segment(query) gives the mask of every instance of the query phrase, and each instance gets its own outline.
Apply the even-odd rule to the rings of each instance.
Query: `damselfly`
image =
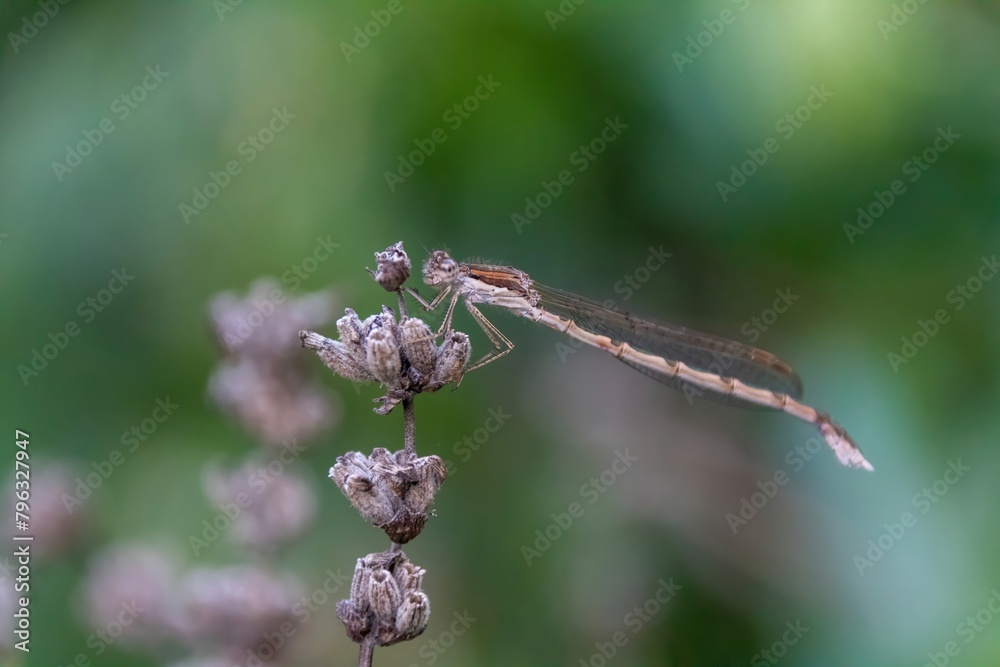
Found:
[[[435,309],[450,296],[439,335],[450,329],[455,307],[460,299],[495,347],[464,371],[478,369],[512,351],[514,344],[484,316],[475,304],[486,304],[503,308],[515,314],[554,329],[611,354],[629,366],[662,383],[684,392],[732,405],[780,410],[815,425],[841,462],[846,466],[874,470],[845,430],[826,414],[800,402],[803,384],[790,366],[772,354],[748,345],[673,325],[657,323],[604,307],[589,299],[535,283],[524,271],[508,266],[456,262],[444,251],[434,251],[423,266],[423,281],[440,292],[429,303],[412,290],[407,290],[427,310]]]

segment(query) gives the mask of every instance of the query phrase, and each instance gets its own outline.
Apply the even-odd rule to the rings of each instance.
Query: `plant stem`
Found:
[[[404,428],[404,447],[407,452],[415,455],[415,426],[414,399],[411,397],[403,400]]]
[[[373,656],[375,645],[373,636],[369,636],[360,644],[359,653],[359,667],[371,667],[373,663]]]
[[[397,289],[398,303],[400,319],[408,317],[407,312],[407,308],[404,296],[402,289]]]

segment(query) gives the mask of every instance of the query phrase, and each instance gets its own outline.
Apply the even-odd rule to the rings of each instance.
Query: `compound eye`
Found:
[[[449,258],[442,262],[441,268],[449,278],[454,276],[457,271],[457,263],[453,260]]]

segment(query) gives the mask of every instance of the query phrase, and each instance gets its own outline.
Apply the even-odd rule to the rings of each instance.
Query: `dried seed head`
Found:
[[[410,364],[420,376],[425,378],[430,376],[434,370],[437,358],[437,352],[435,347],[433,334],[428,326],[423,321],[413,318],[404,318],[400,324],[400,337],[403,351]]]
[[[411,540],[421,532],[428,518],[427,510],[447,475],[447,470],[442,460],[436,456],[417,458],[414,454],[402,450],[393,454],[382,448],[376,448],[369,458],[357,452],[349,452],[338,458],[336,463],[330,470],[330,476],[362,517],[384,530],[395,543],[403,544]]]
[[[452,382],[459,382],[463,376],[465,367],[471,355],[471,345],[466,334],[459,332],[451,331],[447,335],[445,340],[439,349],[437,359],[431,381],[435,385],[439,387]]]
[[[332,340],[314,332],[308,331],[300,331],[299,335],[303,347],[314,351],[331,371],[340,376],[356,382],[373,382],[375,379],[368,367],[365,351],[360,345],[348,344]]]
[[[421,591],[412,591],[405,595],[398,609],[395,624],[395,629],[402,639],[410,639],[419,635],[426,629],[429,620],[430,612],[429,598]]]
[[[373,485],[372,480],[361,475],[350,475],[345,481],[345,487],[350,488],[352,491],[360,493],[367,493],[372,489]]]
[[[358,559],[356,565],[352,581],[350,597],[352,602],[359,611],[366,612],[369,607],[369,583],[371,575],[371,570],[365,559]]]
[[[375,280],[387,291],[397,291],[409,277],[411,268],[411,262],[403,248],[402,242],[398,242],[388,247],[385,251],[374,253],[378,269],[372,273]]]
[[[376,324],[371,329],[366,338],[366,357],[368,366],[371,372],[377,380],[389,387],[395,387],[399,386],[401,379],[402,362],[396,337],[392,329]]]
[[[361,321],[353,310],[347,309],[345,314],[337,323],[341,340],[333,341],[312,331],[300,331],[302,346],[313,350],[334,373],[355,381],[378,381],[386,387],[386,394],[375,401],[380,405],[373,410],[379,414],[387,414],[399,403],[420,393],[438,391],[446,384],[460,382],[471,354],[471,346],[466,334],[450,331],[441,347],[435,347],[434,335],[424,322],[416,318],[404,318],[398,325],[393,311],[383,305],[382,311]]]
[[[337,462],[330,470],[330,476],[362,517],[377,526],[382,526],[389,523],[395,514],[394,500],[384,484],[380,484],[377,476],[372,469],[371,459],[357,452],[349,452],[337,458]]]
[[[376,617],[383,624],[394,625],[397,613],[401,600],[401,595],[398,584],[390,572],[386,569],[381,568],[372,571],[369,586],[369,599],[370,605]]]
[[[413,513],[423,513],[433,501],[434,497],[447,475],[447,469],[441,458],[433,455],[431,456],[414,459],[411,464],[418,480],[409,486],[405,498],[407,508]]]
[[[369,555],[357,561],[349,599],[337,604],[337,615],[344,624],[350,639],[359,643],[372,633],[376,633],[377,643],[386,646],[415,637],[425,630],[430,612],[429,600],[418,585],[425,571],[411,563],[403,552],[390,550]],[[400,583],[405,578],[412,588],[406,588]]]
[[[423,578],[426,571],[411,562],[407,561],[397,566],[395,574],[401,590],[405,593],[421,590]]]
[[[359,610],[353,602],[349,600],[343,600],[338,603],[336,607],[336,612],[338,617],[344,625],[349,638],[356,643],[361,643],[370,632],[372,625],[372,616],[370,610],[364,611]]]
[[[361,349],[361,345],[364,335],[364,328],[362,323],[353,309],[345,308],[345,316],[338,319],[336,324],[341,342],[345,345],[354,345]]]

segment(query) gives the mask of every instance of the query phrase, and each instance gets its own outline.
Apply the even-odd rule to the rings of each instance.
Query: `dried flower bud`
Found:
[[[433,502],[434,497],[447,475],[447,468],[439,457],[433,455],[414,459],[411,464],[417,475],[417,482],[408,487],[405,497],[405,501],[410,512],[421,513]]]
[[[409,277],[411,268],[411,262],[403,248],[402,242],[398,242],[382,252],[378,252],[374,254],[377,264],[377,270],[372,273],[375,280],[387,291],[397,291]]]
[[[346,308],[344,317],[339,318],[336,323],[341,343],[347,346],[351,345],[356,346],[360,351],[364,335],[364,328],[362,323],[353,309]]]
[[[329,475],[360,514],[375,525],[381,526],[389,523],[395,514],[393,499],[384,484],[379,484],[370,459],[359,452],[349,452],[337,458],[337,462],[330,470]]]
[[[397,613],[401,600],[401,595],[397,581],[388,570],[382,568],[372,571],[369,587],[369,599],[371,607],[379,621],[384,624],[394,625]]]
[[[366,357],[369,369],[377,380],[389,387],[395,387],[400,384],[402,364],[400,353],[396,337],[392,329],[386,328],[376,324],[367,335],[366,342]]]
[[[465,368],[471,355],[471,345],[467,335],[460,332],[451,331],[447,335],[445,340],[438,351],[438,355],[431,381],[432,385],[439,387],[452,382],[460,382],[464,373]]]
[[[369,607],[369,583],[371,575],[371,569],[367,559],[358,559],[356,565],[352,582],[350,596],[351,600],[360,611],[367,611]]]
[[[356,643],[361,643],[371,630],[372,624],[372,616],[370,610],[364,611],[359,610],[352,600],[343,600],[338,603],[336,607],[336,612],[338,617],[345,626],[346,631],[349,638]]]
[[[347,345],[330,339],[311,331],[300,331],[299,336],[303,347],[314,351],[331,371],[347,379],[358,382],[371,382],[376,380],[368,367],[365,352],[360,346]]]
[[[354,492],[361,493],[368,493],[373,487],[373,483],[370,479],[361,475],[350,475],[345,481],[345,486]]]
[[[411,562],[407,561],[396,567],[395,574],[402,592],[411,592],[420,590],[422,586],[423,577],[426,571]]]
[[[402,639],[410,639],[419,635],[426,629],[429,620],[430,612],[429,598],[421,591],[414,591],[406,594],[398,608],[395,624],[395,629]]]
[[[421,320],[414,318],[404,318],[400,324],[400,338],[404,354],[412,367],[418,372],[421,377],[429,377],[434,370],[437,358],[437,353],[434,342],[434,335],[428,326]]]

